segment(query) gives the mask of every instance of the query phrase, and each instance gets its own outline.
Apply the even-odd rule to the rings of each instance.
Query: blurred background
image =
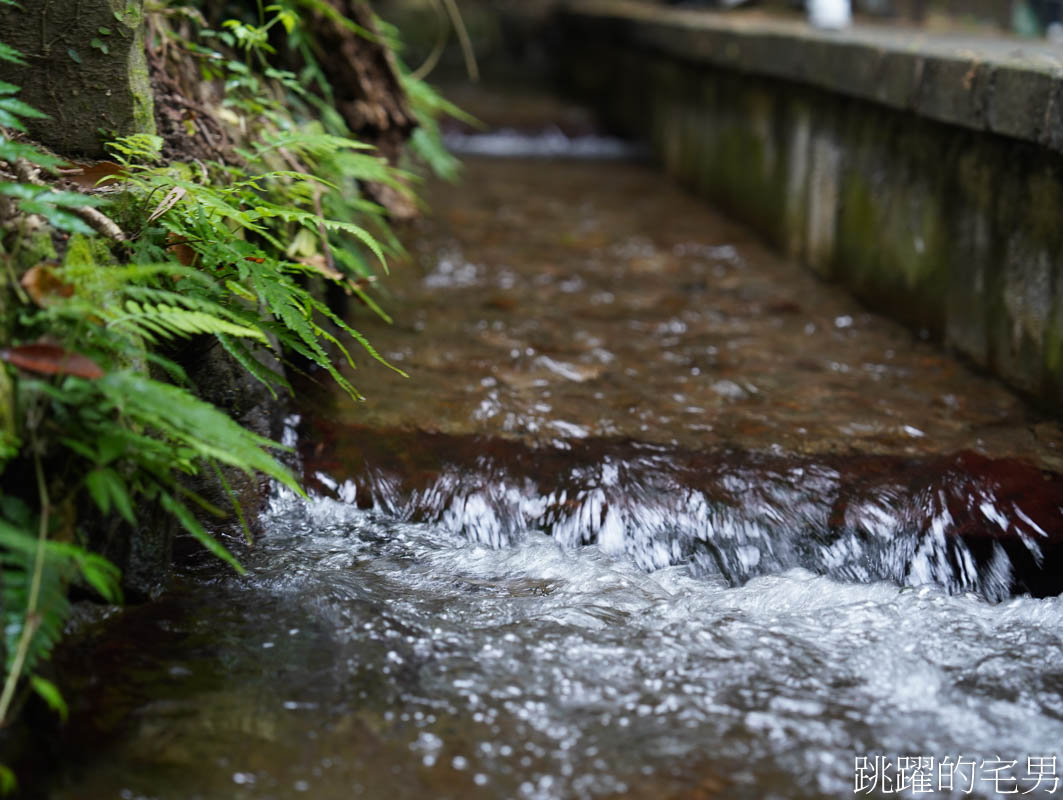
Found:
[[[1063,43],[1063,0],[852,0],[856,23],[902,24],[934,31],[965,33],[1005,34],[1029,37],[1045,37]],[[527,67],[547,58],[549,35],[546,22],[551,11],[561,0],[455,0],[480,63],[515,60]],[[376,0],[373,5],[379,15],[400,28],[406,47],[404,58],[411,67],[438,59],[438,66],[445,75],[462,69],[464,59],[456,37],[452,33],[440,53],[440,38],[451,30],[443,0]],[[717,9],[722,13],[765,14],[796,17],[803,14],[804,0],[640,0],[647,3],[673,7]]]

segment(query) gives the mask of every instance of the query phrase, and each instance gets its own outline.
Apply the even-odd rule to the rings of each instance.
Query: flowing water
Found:
[[[76,704],[61,743],[66,770],[52,782],[55,798],[810,798],[892,794],[900,773],[924,796],[1052,795],[1063,772],[1063,600],[1063,434],[1013,395],[788,263],[638,162],[527,158],[469,159],[462,184],[430,188],[435,215],[408,232],[411,257],[386,284],[391,327],[360,314],[355,322],[408,379],[372,363],[352,375],[369,400],[354,407],[308,380],[300,417],[290,420],[313,499],[276,492],[241,580],[210,566],[191,569],[159,604],[103,615],[62,658],[60,672]],[[525,145],[527,135],[488,144],[453,140],[480,153]],[[530,154],[557,156],[570,136],[555,131]],[[936,760],[921,773],[903,770],[913,757]],[[580,156],[599,146],[576,136]]]

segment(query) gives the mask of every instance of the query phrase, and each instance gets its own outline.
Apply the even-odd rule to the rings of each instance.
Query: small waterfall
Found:
[[[1063,589],[1063,478],[1015,459],[992,459],[972,452],[930,457],[858,454],[806,456],[724,451],[697,452],[659,445],[587,438],[555,446],[536,447],[508,439],[353,428],[341,432],[346,444],[325,448],[329,453],[343,452],[343,466],[308,459],[309,471],[323,492],[404,521],[429,522],[481,544],[503,548],[531,530],[544,533],[568,548],[595,543],[608,554],[625,555],[646,571],[688,563],[696,575],[717,575],[736,586],[754,577],[800,568],[841,580],[866,582],[888,580],[904,586],[936,585],[952,593],[974,592],[996,602],[1014,594],[1055,595]]]

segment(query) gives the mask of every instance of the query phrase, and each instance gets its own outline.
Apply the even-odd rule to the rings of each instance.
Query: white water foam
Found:
[[[1019,598],[995,605],[973,596],[950,596],[931,588],[907,589],[884,583],[841,583],[797,569],[756,578],[735,589],[718,580],[694,578],[684,566],[644,572],[623,555],[613,557],[598,546],[567,548],[541,534],[528,534],[504,549],[484,546],[441,526],[399,522],[328,499],[305,502],[281,492],[266,522],[270,529],[254,572],[261,586],[327,599],[322,609],[353,643],[379,635],[394,641],[394,658],[417,665],[417,687],[401,689],[405,705],[470,719],[482,740],[458,755],[490,785],[514,786],[514,796],[530,798],[593,797],[628,789],[633,764],[645,775],[673,774],[677,764],[721,774],[730,797],[852,797],[854,757],[876,755],[1017,759],[1063,755],[1063,600]],[[377,602],[387,613],[369,621],[345,609],[359,599]],[[988,783],[975,785],[972,796],[994,796]]]

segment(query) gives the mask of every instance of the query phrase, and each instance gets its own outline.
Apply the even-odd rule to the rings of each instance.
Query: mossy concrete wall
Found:
[[[563,15],[565,78],[618,127],[647,138],[667,171],[827,279],[843,283],[870,308],[882,311],[939,340],[1054,410],[1063,406],[1063,157],[1054,143],[1063,130],[1047,122],[1055,105],[1030,99],[1035,93],[1055,97],[1059,81],[1040,68],[1028,81],[1020,80],[1013,64],[1006,76],[982,63],[958,72],[943,61],[924,59],[923,73],[950,70],[955,84],[912,76],[915,88],[935,89],[937,98],[915,97],[931,114],[907,104],[871,101],[874,92],[901,91],[897,74],[879,69],[836,76],[824,64],[803,66],[804,76],[817,69],[837,85],[778,77],[778,59],[826,59],[834,48],[848,48],[855,63],[880,63],[890,52],[864,53],[869,45],[811,37],[745,51],[758,29],[712,28],[700,43],[697,31],[681,24],[671,41],[662,22],[650,33],[640,21],[601,13],[608,0],[586,14],[575,1]],[[969,109],[979,76],[997,86],[1013,86],[963,123],[941,121]],[[992,132],[998,126],[1012,126],[1018,136]],[[728,59],[741,59],[741,69],[718,64]]]
[[[25,119],[31,136],[64,156],[106,157],[103,144],[116,136],[155,132],[153,98],[144,50],[142,0],[22,0],[16,5],[0,5],[0,41],[20,51],[24,64],[0,61],[0,79],[22,88],[17,97],[49,115],[48,120]]]

